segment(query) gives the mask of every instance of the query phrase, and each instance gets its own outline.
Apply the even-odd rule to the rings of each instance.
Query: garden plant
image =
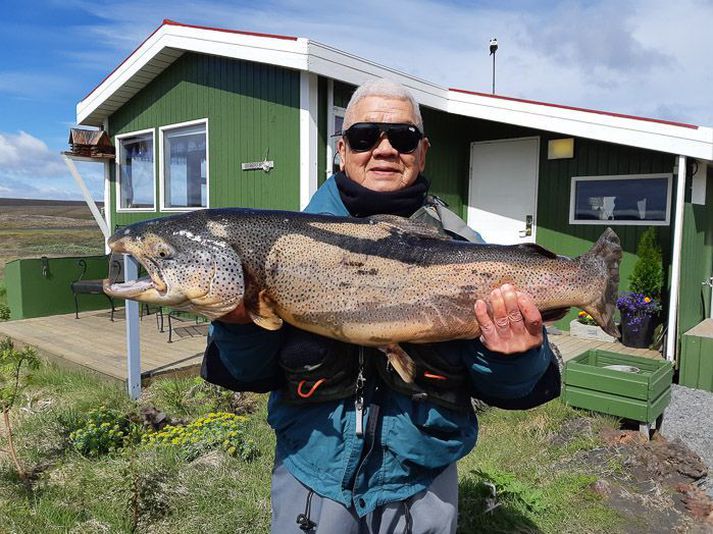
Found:
[[[0,411],[2,411],[3,422],[7,431],[8,453],[12,460],[20,479],[25,480],[27,475],[18,458],[14,443],[10,412],[17,400],[20,392],[27,386],[31,376],[29,371],[35,370],[40,366],[35,350],[28,346],[18,351],[10,338],[5,338],[0,343]]]

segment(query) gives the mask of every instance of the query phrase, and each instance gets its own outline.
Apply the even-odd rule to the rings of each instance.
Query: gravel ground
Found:
[[[702,458],[709,468],[709,475],[703,486],[709,495],[713,498],[713,393],[673,384],[672,389],[672,400],[665,412],[661,432],[662,436],[672,439],[678,437]]]

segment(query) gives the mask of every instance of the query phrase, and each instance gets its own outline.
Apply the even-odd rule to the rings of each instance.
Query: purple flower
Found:
[[[616,306],[620,310],[622,318],[622,322],[626,322],[633,331],[638,331],[646,317],[657,315],[661,308],[660,303],[656,300],[639,293],[627,293],[617,299]]]

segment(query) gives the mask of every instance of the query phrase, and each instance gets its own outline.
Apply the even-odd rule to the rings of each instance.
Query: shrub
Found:
[[[91,410],[79,428],[70,433],[70,440],[75,449],[83,455],[95,457],[112,452],[118,451],[131,442],[138,441],[140,434],[140,426],[131,423],[127,417],[119,412],[103,406],[97,409]]]
[[[0,321],[6,321],[10,319],[10,315],[11,313],[10,309],[7,305],[3,304],[0,304]]]
[[[641,236],[637,249],[638,259],[635,264],[630,279],[630,290],[634,293],[640,293],[655,300],[660,300],[661,291],[663,287],[664,279],[662,257],[662,252],[657,240],[656,231],[654,227],[649,227]]]
[[[230,455],[245,460],[251,460],[257,456],[258,450],[256,444],[246,436],[245,427],[246,417],[224,412],[215,412],[199,418],[185,426],[178,426],[168,425],[158,432],[150,432],[143,435],[142,442],[147,445],[177,447],[182,455],[189,461],[212,449],[221,448]]]

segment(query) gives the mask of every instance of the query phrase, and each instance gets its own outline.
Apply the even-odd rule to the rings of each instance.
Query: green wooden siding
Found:
[[[187,52],[109,118],[110,136],[151,128],[155,129],[155,145],[159,143],[158,127],[208,117],[209,171],[209,207],[239,206],[294,210],[299,208],[299,72],[273,66]],[[114,178],[115,169],[112,167],[112,222],[115,226],[164,215],[157,211],[149,213],[116,213]],[[276,163],[269,175],[259,170],[243,171],[240,166],[242,162],[260,161],[266,156]],[[156,194],[158,199],[158,161],[156,161]],[[154,158],[158,160],[158,146]]]
[[[334,80],[333,85],[333,105],[339,107],[346,108],[349,101],[356,88],[357,87],[340,81]]]
[[[678,320],[680,333],[686,332],[711,314],[710,287],[701,284],[713,274],[713,174],[708,171],[706,192],[706,205],[695,205],[690,203],[691,179],[687,180],[686,195],[686,203],[684,209],[684,224],[682,240],[680,308]]]
[[[445,201],[451,210],[465,218],[467,204],[470,142],[468,138],[468,121],[463,117],[425,107],[421,107],[421,112],[424,123],[424,132],[431,144],[426,157],[426,167],[424,173],[431,182],[430,192]]]
[[[577,256],[589,249],[607,226],[569,224],[569,207],[572,176],[644,174],[651,173],[673,173],[674,156],[667,154],[579,138],[575,138],[575,157],[571,159],[547,160],[547,140],[563,136],[547,133],[541,137],[540,171],[538,194],[537,227],[537,243],[560,254],[571,256]],[[620,238],[624,254],[620,268],[620,290],[628,290],[629,278],[636,260],[636,250],[640,237],[648,226],[638,226],[616,225],[612,227]],[[670,269],[672,238],[671,226],[655,226],[663,254],[664,268],[668,276]],[[558,328],[569,329],[569,321],[577,317],[574,309],[562,320],[557,323]],[[675,202],[675,186],[670,200],[672,221]],[[663,306],[669,306],[666,300]],[[665,287],[664,300],[667,293]]]

